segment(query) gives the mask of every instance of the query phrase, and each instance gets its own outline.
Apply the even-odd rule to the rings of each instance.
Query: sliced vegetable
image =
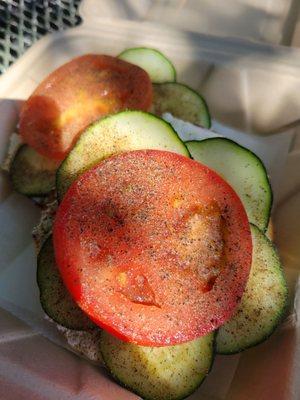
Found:
[[[127,109],[148,110],[152,103],[152,85],[147,73],[137,66],[133,65],[114,57],[103,55],[88,54],[74,59],[51,73],[37,88],[23,106],[20,117],[20,133],[25,141],[39,153],[49,158],[63,160],[74,144],[80,134],[89,124],[106,115]]]
[[[182,343],[196,338],[214,330],[230,318],[243,293],[251,266],[252,244],[247,216],[239,198],[229,185],[213,171],[197,162],[178,154],[156,150],[139,150],[120,154],[103,161],[79,177],[69,189],[59,207],[56,215],[53,232],[56,259],[64,282],[74,299],[95,323],[122,339],[142,345],[161,345]]]
[[[248,282],[240,303],[233,317],[220,328],[217,335],[217,352],[225,354],[230,354],[238,352],[255,345],[261,342],[271,335],[283,316],[287,302],[287,287],[279,258],[271,241],[256,227],[252,224],[251,229],[253,244],[253,258],[251,270]]]
[[[210,369],[213,361],[213,342],[214,334],[209,334],[193,341],[175,346],[155,347],[146,347],[124,342],[103,331],[101,339],[101,350],[105,365],[110,371],[116,380],[145,399],[158,400],[173,400],[182,399],[194,392],[203,381]]]
[[[138,111],[125,111],[101,120],[92,125],[83,133],[73,149],[62,164],[57,174],[57,186],[58,198],[61,199],[73,181],[79,177],[82,173],[109,156],[126,151],[138,149],[159,149],[172,151],[184,155],[189,156],[188,150],[172,128],[170,124],[159,118],[151,114]]]
[[[208,107],[203,97],[198,93],[189,87],[183,84],[174,82],[168,82],[170,83],[154,84],[153,87],[153,102],[152,111],[159,116],[166,112],[170,113],[174,116],[188,122],[208,128],[211,126],[211,121]]]
[[[40,291],[40,299],[42,307],[48,316],[57,323],[67,328],[77,330],[84,330],[91,329],[96,326],[92,322],[75,303],[66,289],[61,278],[59,271],[56,265],[52,241],[52,236],[50,236],[43,245],[38,255],[37,268],[37,281]]]
[[[253,153],[247,149],[228,139],[224,138],[212,138],[200,141],[191,141],[186,144],[193,158],[213,169],[225,179],[230,184],[240,197],[244,205],[250,222],[258,226],[261,230],[265,231],[268,225],[269,221],[272,204],[272,191],[265,167],[260,159]]]
[[[152,82],[157,83],[168,82],[172,82],[176,80],[176,72],[175,68],[169,59],[159,51],[155,49],[139,47],[137,48],[131,48],[124,51],[118,56],[121,59],[130,63],[137,65],[146,71],[149,75]]]
[[[10,171],[11,180],[16,191],[22,194],[33,197],[34,196],[43,196],[47,194],[55,188],[55,179],[56,171],[59,165],[59,162],[43,157],[33,149],[26,145],[22,145],[18,150],[11,164]]]

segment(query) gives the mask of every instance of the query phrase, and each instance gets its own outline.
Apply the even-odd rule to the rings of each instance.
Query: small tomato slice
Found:
[[[62,160],[71,149],[83,129],[100,117],[126,109],[148,110],[152,102],[152,86],[148,74],[140,68],[117,58],[105,55],[96,55],[90,54],[76,58],[60,67],[48,76],[37,88],[25,103],[22,109],[20,117],[20,133],[25,141],[39,153],[49,158]]]
[[[124,153],[107,159],[85,173],[71,186],[59,207],[54,224],[54,242],[56,258],[63,280],[74,299],[95,323],[122,339],[142,345],[156,346],[176,344],[192,340],[217,328],[230,318],[243,293],[251,266],[252,250],[251,234],[246,213],[240,200],[231,187],[217,174],[205,166],[188,158],[174,153],[155,150],[143,150]]]

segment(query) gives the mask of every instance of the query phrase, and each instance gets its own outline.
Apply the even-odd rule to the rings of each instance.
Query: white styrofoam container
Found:
[[[0,163],[4,156],[9,136],[16,128],[21,99],[26,99],[39,82],[53,69],[77,55],[91,52],[117,54],[126,47],[142,45],[158,48],[169,56],[177,67],[178,78],[204,93],[214,118],[227,126],[261,136],[274,128],[298,119],[300,107],[300,50],[253,43],[237,39],[223,39],[195,33],[176,30],[170,27],[144,22],[90,18],[81,26],[62,33],[54,34],[41,40],[0,79]],[[30,233],[33,225],[39,218],[37,209],[26,199],[12,192],[6,176],[2,173],[0,180],[0,305],[34,327],[35,331],[2,309],[0,316],[0,399],[126,399],[137,398],[110,380],[103,370],[59,347],[43,337],[43,333],[59,344],[60,339],[55,330],[51,333],[43,320],[43,312],[37,304],[38,294],[35,278],[35,256]],[[192,398],[241,400],[257,398],[261,400],[295,400],[300,398],[300,384],[297,378],[297,364],[299,357],[299,326],[295,318],[296,312],[272,338],[265,343],[240,355],[223,357],[217,357],[212,373],[200,389]],[[287,155],[283,148],[272,161],[273,165],[281,165],[283,177],[277,196],[277,207],[275,211],[276,239],[285,265],[293,299],[299,270],[300,206],[300,137],[295,133],[285,167],[280,159]],[[270,148],[279,144],[271,139]]]
[[[170,25],[187,30],[202,33],[207,33],[215,35],[237,37],[277,44],[290,45],[299,12],[299,0],[226,0],[226,4],[223,0],[104,0],[86,0],[81,3],[80,11],[85,20],[89,20],[101,17],[113,19],[119,18],[128,20],[153,21]]]

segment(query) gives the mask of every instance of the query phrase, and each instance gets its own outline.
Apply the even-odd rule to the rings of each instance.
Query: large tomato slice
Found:
[[[75,300],[94,322],[122,339],[144,345],[168,345],[188,341],[214,330],[230,318],[243,293],[251,265],[252,245],[248,220],[240,199],[229,185],[217,174],[205,166],[186,157],[169,152],[154,150],[143,150],[125,153],[109,158],[84,174],[71,186],[59,207],[54,224],[54,242],[56,258],[63,280]]]
[[[117,112],[126,109],[133,109],[148,110],[152,102],[152,86],[148,74],[139,67],[114,57],[103,55],[94,55],[90,54],[76,58],[51,73],[37,88],[25,103],[20,116],[20,132],[26,142],[41,154],[47,157],[62,160],[72,147],[81,131],[92,122],[105,115]]]

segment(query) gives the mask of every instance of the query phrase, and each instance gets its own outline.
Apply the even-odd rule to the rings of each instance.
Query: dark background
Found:
[[[81,20],[78,14],[78,6],[82,0],[71,0],[67,1],[61,0],[0,0],[0,75],[35,42],[46,33],[65,29],[79,24]]]

